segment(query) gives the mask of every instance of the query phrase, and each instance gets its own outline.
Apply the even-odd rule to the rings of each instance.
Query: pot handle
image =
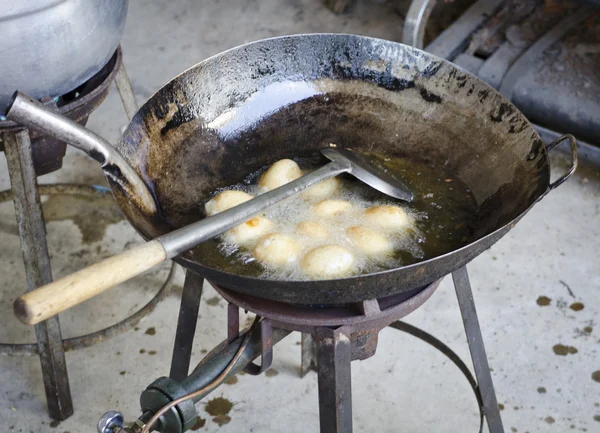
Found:
[[[101,163],[105,176],[122,187],[129,197],[133,199],[144,212],[154,214],[157,210],[154,198],[135,170],[131,167],[113,146],[101,137],[70,119],[50,109],[39,102],[20,92],[15,92],[12,103],[10,104],[6,113],[6,118],[16,122],[23,126],[37,130],[71,145],[85,152],[91,157]]]
[[[578,161],[577,146],[576,140],[574,136],[570,134],[567,134],[560,137],[552,142],[546,146],[546,151],[549,152],[554,148],[565,140],[569,140],[571,151],[571,167],[565,174],[555,181],[549,184],[546,194],[552,190],[559,186],[571,177],[575,171],[578,165]]]

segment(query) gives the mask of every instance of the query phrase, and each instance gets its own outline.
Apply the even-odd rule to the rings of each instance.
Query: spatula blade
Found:
[[[382,167],[365,157],[351,150],[331,147],[321,150],[323,155],[332,161],[345,161],[351,164],[352,168],[349,173],[366,184],[383,193],[392,197],[409,202],[413,200],[413,193],[404,183],[391,174],[388,170]]]

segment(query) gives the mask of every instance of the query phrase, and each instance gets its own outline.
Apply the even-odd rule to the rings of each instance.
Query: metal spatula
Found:
[[[413,194],[400,180],[393,176],[386,170],[375,164],[369,159],[357,153],[347,149],[339,149],[333,147],[320,150],[322,154],[333,162],[349,163],[351,167],[347,172],[373,188],[389,196],[409,202],[413,201]]]
[[[239,205],[167,234],[79,271],[33,291],[27,293],[16,300],[14,306],[16,316],[24,323],[33,325],[53,316],[145,271],[226,231],[242,223],[271,206],[319,182],[343,173],[348,173],[365,183],[387,195],[410,202],[413,197],[412,192],[397,179],[384,170],[358,154],[346,149],[339,149],[331,147],[321,151],[331,162],[320,168],[291,182]]]

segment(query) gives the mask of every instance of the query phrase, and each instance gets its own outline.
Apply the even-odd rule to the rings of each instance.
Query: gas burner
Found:
[[[273,357],[273,347],[293,331],[302,331],[302,376],[313,368],[318,372],[320,432],[350,433],[352,428],[351,361],[367,358],[375,354],[378,332],[387,326],[407,333],[431,345],[448,357],[469,381],[480,408],[480,432],[486,420],[491,433],[504,433],[488,365],[466,268],[462,267],[452,273],[453,279],[475,371],[475,378],[463,361],[446,345],[431,335],[413,326],[398,320],[421,306],[436,290],[441,280],[394,296],[351,304],[333,305],[297,305],[266,300],[238,293],[216,285],[212,285],[229,302],[228,314],[227,339],[207,354],[189,374],[190,359],[204,279],[191,271],[187,272],[181,300],[181,305],[169,378],[162,377],[152,382],[140,396],[141,416],[129,427],[125,427],[122,414],[113,411],[107,412],[98,423],[99,433],[145,433],[151,431],[166,433],[181,433],[192,428],[198,419],[195,404],[226,380],[242,370],[252,375],[260,374],[270,367]],[[239,308],[254,312],[257,316],[252,327],[239,331]],[[259,357],[262,362],[258,365],[253,362]]]
[[[83,125],[87,123],[89,116],[107,97],[111,85],[121,67],[122,57],[121,49],[119,47],[107,64],[95,75],[85,83],[68,93],[56,98],[42,98],[42,102],[46,105],[56,107],[56,111]],[[36,175],[39,176],[53,172],[62,167],[62,161],[66,151],[66,143],[55,139],[37,131],[30,130],[29,134],[31,142],[33,161]],[[17,132],[23,128],[8,120],[0,120],[0,132]],[[0,151],[4,151],[4,145],[0,135]]]
[[[239,337],[239,308],[249,311],[263,318],[261,325],[262,338],[274,328],[290,331],[296,331],[304,333],[303,343],[303,351],[308,354],[310,359],[303,359],[303,374],[314,362],[314,344],[311,335],[321,335],[321,328],[335,328],[347,335],[351,344],[351,360],[364,360],[374,355],[377,347],[379,331],[415,310],[425,303],[437,288],[441,279],[429,285],[381,299],[373,299],[351,304],[335,305],[317,305],[311,306],[290,304],[257,298],[227,290],[217,285],[210,283],[220,295],[229,302],[228,311],[228,341]],[[245,370],[251,374],[257,374],[267,369],[270,365],[266,365],[264,352],[262,368],[257,370],[252,364]]]
[[[234,307],[238,307],[272,321],[273,325],[286,330],[310,333],[319,327],[346,327],[353,332],[369,330],[379,330],[396,320],[410,313],[427,301],[439,285],[439,280],[427,286],[415,289],[392,296],[379,299],[366,300],[358,303],[335,305],[298,305],[257,298],[228,290],[220,286],[211,283],[215,290]]]

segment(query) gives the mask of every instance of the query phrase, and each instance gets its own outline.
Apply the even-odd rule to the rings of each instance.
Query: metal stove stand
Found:
[[[305,373],[311,367],[316,367],[318,378],[320,433],[352,433],[351,360],[368,358],[376,353],[378,332],[387,326],[406,332],[437,348],[451,360],[467,378],[474,392],[480,407],[480,433],[486,420],[490,433],[504,433],[466,267],[462,267],[452,274],[474,368],[475,378],[461,359],[446,345],[426,332],[399,320],[422,305],[437,290],[440,280],[428,286],[383,299],[364,301],[360,303],[324,308],[312,308],[259,299],[233,292],[218,286],[213,286],[228,302],[228,338],[215,348],[189,374],[190,358],[204,279],[188,270],[185,279],[170,373],[170,377],[162,377],[150,384],[140,397],[142,416],[130,427],[124,428],[122,416],[115,412],[108,412],[99,422],[99,433],[139,432],[160,409],[176,399],[202,389],[215,380],[232,360],[248,333],[251,339],[225,380],[243,370],[254,375],[264,372],[271,364],[273,346],[294,330],[302,333],[302,368]],[[180,433],[192,428],[197,418],[195,404],[211,391],[206,391],[182,402],[164,414],[153,429],[162,433]],[[239,308],[258,314],[261,319],[258,325],[239,334]],[[261,364],[253,363],[260,356]]]
[[[13,198],[27,280],[27,290],[29,291],[53,281],[46,239],[46,231],[39,194],[69,194],[93,196],[104,193],[96,188],[79,185],[37,185],[37,176],[61,169],[66,144],[21,127],[12,122],[0,121],[0,148],[6,155],[12,190],[0,192],[0,202]],[[112,336],[117,335],[134,326],[145,316],[150,313],[167,292],[173,277],[175,268],[173,267],[167,279],[153,299],[135,313],[117,324],[90,334],[63,340],[58,315],[35,326],[37,344],[0,344],[0,354],[13,355],[39,355],[50,418],[64,420],[74,413],[64,352],[92,345]],[[107,96],[111,83],[115,81],[129,119],[137,112],[137,104],[122,61],[120,47],[107,65],[95,76],[79,88],[56,100],[48,99],[42,102],[56,107],[58,111],[85,125],[89,116]]]

